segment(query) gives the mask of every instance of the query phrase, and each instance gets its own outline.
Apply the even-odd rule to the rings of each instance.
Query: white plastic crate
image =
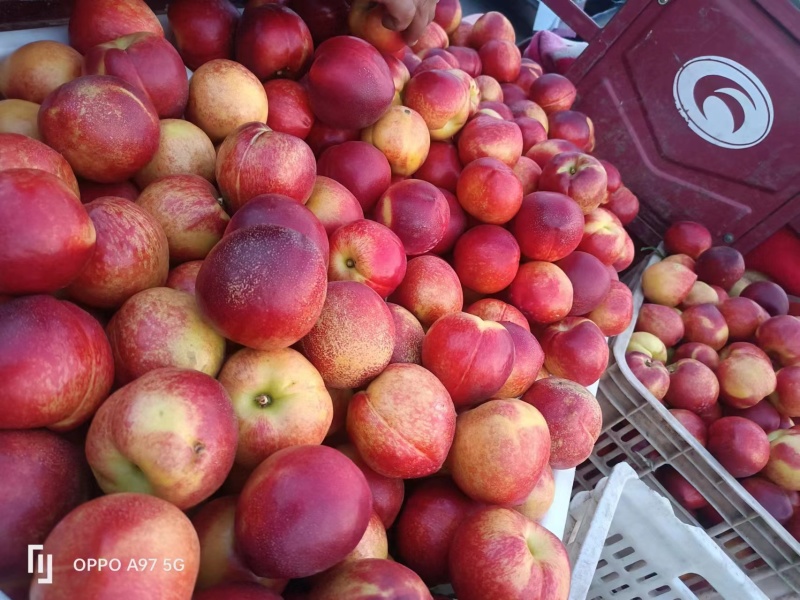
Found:
[[[670,497],[657,481],[653,473],[663,465],[671,465],[699,491],[724,519],[723,523],[707,529],[708,534],[768,597],[775,599],[800,599],[800,545],[711,455],[633,375],[625,360],[625,352],[644,298],[641,289],[641,274],[646,266],[660,260],[655,255],[636,270],[627,281],[634,293],[634,318],[629,328],[613,341],[609,367],[600,383],[597,397],[603,412],[603,431],[590,459],[576,470],[575,491],[592,490],[601,478],[610,474],[615,466],[624,461],[633,467],[641,480],[664,495]],[[698,525],[694,517],[674,502],[675,513],[686,523]],[[687,581],[692,589],[703,580]]]
[[[767,598],[759,589],[700,528],[684,524],[674,514],[668,501],[639,480],[634,470],[624,462],[614,467],[608,477],[601,479],[593,490],[578,493],[571,502],[565,537],[565,541],[573,571],[569,600],[619,599],[624,600],[655,598],[690,600],[698,598],[686,584],[687,575],[700,576],[725,599],[758,600]]]

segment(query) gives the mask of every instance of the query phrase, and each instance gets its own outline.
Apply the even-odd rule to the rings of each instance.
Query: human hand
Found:
[[[403,31],[407,43],[411,45],[417,42],[427,26],[434,18],[437,0],[377,0],[385,6],[386,13],[382,21],[385,28],[397,31]]]

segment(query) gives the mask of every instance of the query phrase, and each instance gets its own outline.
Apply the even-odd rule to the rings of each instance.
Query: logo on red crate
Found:
[[[754,73],[739,63],[728,58],[717,56],[701,56],[688,61],[677,72],[672,86],[677,109],[687,122],[691,130],[708,142],[724,148],[737,149],[749,148],[764,140],[772,128],[774,117],[773,105],[766,87]]]

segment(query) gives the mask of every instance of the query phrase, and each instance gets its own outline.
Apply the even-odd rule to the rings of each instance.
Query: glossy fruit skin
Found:
[[[326,266],[318,248],[308,237],[284,227],[272,225],[260,225],[240,230],[224,237],[204,260],[196,281],[196,296],[201,313],[221,333],[231,340],[256,349],[267,350],[287,347],[297,342],[310,331],[321,313],[326,293]]]
[[[319,46],[309,72],[308,86],[311,105],[315,115],[327,125],[344,129],[363,129],[377,121],[391,103],[395,93],[394,84],[388,66],[377,50],[365,41],[349,36],[339,36],[326,41]]]
[[[0,394],[6,407],[0,415],[0,429],[28,429],[46,427],[59,431],[74,429],[88,419],[107,396],[113,383],[113,360],[110,345],[98,321],[74,304],[46,295],[17,297],[0,305]]]
[[[6,215],[0,225],[0,294],[18,295],[23,294],[51,293],[68,285],[79,275],[95,251],[96,233],[93,223],[68,185],[54,175],[38,169],[10,169],[0,172],[0,203],[4,206]]]
[[[293,578],[309,576],[330,568],[354,549],[367,527],[371,513],[371,493],[364,475],[349,459],[339,452],[326,446],[294,446],[277,452],[265,460],[251,475],[240,495],[237,507],[235,528],[240,550],[246,563],[257,575],[274,578]],[[326,492],[325,509],[321,510],[317,497],[320,492]],[[312,529],[297,529],[290,524],[303,523]]]

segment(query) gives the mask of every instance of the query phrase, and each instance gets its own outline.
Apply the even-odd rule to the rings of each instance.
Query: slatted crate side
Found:
[[[630,423],[621,417],[613,424],[605,426],[591,458],[577,468],[573,492],[592,490],[602,478],[609,475],[614,465],[624,461],[630,464],[648,486],[671,500],[676,516],[686,523],[697,526],[701,526],[694,516],[676,502],[655,477],[655,469],[670,462],[663,458]],[[758,539],[763,539],[764,533],[759,526],[754,533],[753,528],[758,526],[759,517],[755,515],[715,526],[708,530],[709,534],[737,564],[771,597],[791,597],[795,592],[787,592],[787,588],[795,583],[796,570],[789,561],[781,565],[780,560],[767,563],[752,546],[759,547]],[[699,597],[718,597],[702,577],[692,574],[684,579],[684,583]],[[598,566],[599,575],[614,578],[610,574],[616,567],[608,567],[601,562]],[[618,597],[623,590],[618,590],[613,597]],[[769,547],[765,553],[773,555]],[[608,543],[615,544],[613,539]]]
[[[797,542],[785,539],[786,535],[776,535],[776,528],[783,529],[776,523],[769,523],[763,509],[758,510],[715,469],[709,463],[708,458],[687,444],[682,446],[680,438],[676,439],[675,432],[670,430],[667,423],[650,407],[643,406],[627,415],[632,424],[643,433],[660,459],[653,460],[653,455],[646,456],[653,464],[654,469],[665,463],[670,464],[700,492],[736,532],[765,562],[768,567],[776,571],[793,565],[795,573],[800,574],[800,559],[795,548]],[[745,562],[744,557],[733,556],[743,568],[752,570],[754,566]],[[598,396],[605,398],[609,397],[607,389]],[[641,454],[632,454],[631,458],[637,459]],[[794,584],[800,591],[800,580]]]
[[[669,464],[696,487],[725,520],[725,543],[718,537],[714,538],[731,558],[763,588],[769,586],[771,594],[796,596],[800,587],[800,558],[790,542],[775,534],[775,528],[722,478],[708,463],[707,459],[688,445],[684,446],[664,429],[664,420],[651,407],[641,406],[633,410],[626,416],[619,415],[628,423],[617,425],[604,432],[614,443],[614,450],[606,449],[608,456],[613,456],[615,464],[624,453],[640,474],[644,471],[653,472],[662,464]],[[627,432],[631,426],[638,431],[644,431],[648,446],[640,446],[636,452],[630,444],[626,447],[619,435],[615,441],[614,427]],[[680,507],[673,499],[677,514],[686,522],[698,524],[692,515]],[[599,471],[610,469],[606,461],[593,455],[591,463]],[[666,496],[671,497],[653,476],[642,479]],[[607,402],[609,389],[602,383],[598,397]]]
[[[717,542],[730,557],[772,597],[800,597],[800,545],[744,489],[634,377],[624,362],[625,349],[633,330],[633,324],[612,343],[613,350],[608,369],[600,384],[597,396],[603,412],[604,426],[600,440],[590,460],[577,469],[575,489],[587,489],[608,473],[613,466],[623,460],[629,463],[646,483],[666,496],[670,497],[652,475],[663,464],[671,465],[696,488],[722,516],[724,524],[712,529]],[[654,256],[636,269],[627,282],[634,291],[635,321],[643,301],[640,282],[644,268],[660,259]],[[673,500],[676,514],[685,522],[697,525],[697,520]]]

